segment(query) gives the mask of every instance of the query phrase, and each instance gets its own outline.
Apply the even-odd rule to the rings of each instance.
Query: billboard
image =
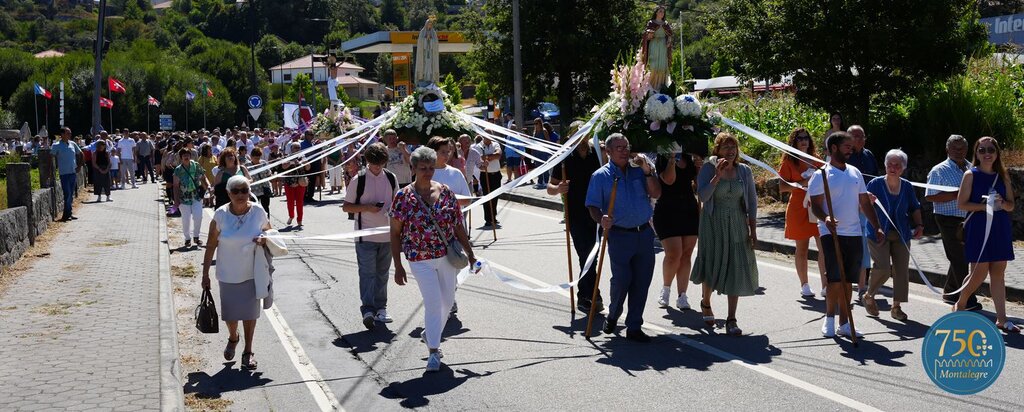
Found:
[[[1024,14],[1015,14],[1013,15],[1008,15],[984,18],[980,19],[980,22],[985,25],[988,33],[990,43],[997,44],[1024,44]]]

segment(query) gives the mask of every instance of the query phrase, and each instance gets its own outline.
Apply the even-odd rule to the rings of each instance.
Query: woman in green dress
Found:
[[[716,137],[712,156],[703,164],[697,178],[698,195],[703,204],[699,224],[697,256],[691,274],[691,281],[704,287],[701,306],[704,321],[709,326],[715,326],[715,319],[711,306],[711,290],[728,296],[728,317],[726,321],[726,332],[731,335],[742,335],[742,330],[737,326],[736,311],[739,296],[753,296],[758,288],[758,273],[753,248],[756,243],[756,226],[757,198],[752,172],[749,166],[739,163],[738,141],[733,135],[723,132]]]
[[[659,6],[655,10],[651,19],[647,22],[641,44],[641,59],[645,62],[650,74],[650,87],[656,92],[660,92],[663,87],[669,83],[669,60],[671,53],[674,34],[670,24],[665,19],[665,6]]]

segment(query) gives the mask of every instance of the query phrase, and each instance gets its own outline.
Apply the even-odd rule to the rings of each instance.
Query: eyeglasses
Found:
[[[977,150],[978,155],[979,154],[995,154],[999,151],[993,146],[979,146]]]
[[[623,146],[619,146],[609,147],[608,150],[613,151],[626,151],[626,152],[630,151],[631,147],[628,145],[621,145]]]
[[[243,188],[239,189],[232,189],[231,188],[230,193],[234,195],[243,194],[247,194],[249,193],[249,189],[247,188]]]

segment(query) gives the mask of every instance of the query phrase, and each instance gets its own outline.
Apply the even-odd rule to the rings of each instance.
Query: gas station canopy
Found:
[[[417,31],[381,31],[347,41],[342,44],[342,51],[348,53],[412,53],[419,34]],[[464,35],[460,32],[438,31],[438,44],[440,53],[466,53],[473,49],[473,43],[467,42]]]

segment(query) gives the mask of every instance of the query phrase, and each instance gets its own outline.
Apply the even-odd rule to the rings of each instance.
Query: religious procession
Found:
[[[1024,220],[1016,204],[1023,181],[1019,135],[976,121],[916,114],[940,100],[890,101],[847,85],[884,77],[860,62],[815,62],[811,44],[761,46],[742,36],[801,30],[780,26],[805,12],[769,4],[770,25],[754,19],[742,1],[699,5],[553,3],[544,7],[509,1],[458,4],[462,17],[433,10],[413,20],[412,6],[386,0],[373,11],[381,19],[401,9],[404,29],[351,37],[340,45],[345,53],[309,54],[256,75],[257,45],[252,45],[253,83],[261,75],[271,91],[249,95],[246,120],[206,129],[208,104],[215,114],[224,109],[208,80],[180,88],[186,122],[197,95],[203,110],[202,128],[177,130],[159,99],[147,94],[144,123],[114,129],[114,92],[120,101],[151,89],[114,70],[88,132],[64,125],[64,82],[61,86],[59,132],[50,139],[48,111],[36,132],[0,139],[7,192],[0,214],[5,240],[0,261],[0,355],[13,360],[0,369],[0,404],[6,409],[316,410],[481,409],[686,409],[761,410],[789,405],[816,410],[960,410],[975,406],[1007,411],[1024,403],[1021,392],[1024,268],[1014,260],[1024,249]],[[598,84],[581,75],[589,50],[574,56],[530,24],[559,23],[569,9],[587,17],[627,11],[638,16],[630,31],[614,33],[600,47],[614,47],[611,66],[585,69],[603,76]],[[720,46],[752,56],[711,62],[739,74],[697,80],[694,65],[706,46],[691,43],[697,10]],[[974,28],[938,42],[937,50],[990,29],[991,47],[1009,27],[966,0],[950,20]],[[477,79],[472,104],[450,74],[461,69],[460,54],[502,67],[484,66],[484,72],[510,79],[510,97]],[[975,57],[960,62],[967,74],[940,87],[980,88],[985,69],[1011,76],[1014,56]],[[358,53],[388,53],[389,86],[361,77]],[[509,21],[509,38],[477,37],[460,18],[483,25]],[[546,77],[519,60],[548,47]],[[927,119],[930,145],[897,126],[919,125],[916,115]],[[903,8],[856,3],[864,15],[881,16]],[[33,80],[33,97],[50,106],[51,93]],[[523,105],[523,88],[537,90],[541,83],[538,104]],[[901,120],[880,121],[881,106],[902,112]],[[841,27],[812,22],[811,33],[831,33]],[[162,131],[149,129],[150,109],[159,111]],[[986,109],[1016,117],[1016,110],[994,104]],[[583,87],[600,97],[576,103]],[[921,5],[925,13],[941,14],[947,6]],[[807,59],[793,63],[778,60],[785,52]],[[177,0],[159,13],[180,13]]]

